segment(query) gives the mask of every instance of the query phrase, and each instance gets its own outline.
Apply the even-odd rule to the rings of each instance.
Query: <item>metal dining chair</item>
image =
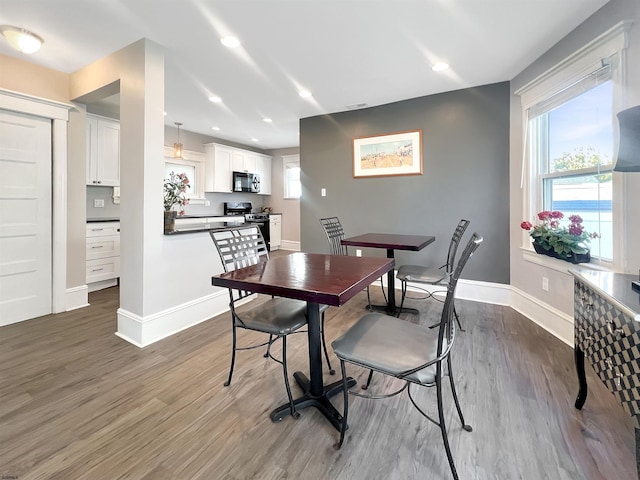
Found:
[[[402,311],[407,292],[408,283],[438,286],[445,287],[443,288],[429,291],[425,289],[420,289],[426,293],[426,296],[420,299],[427,299],[433,297],[434,293],[446,292],[446,287],[453,273],[455,265],[455,259],[458,247],[465,232],[470,223],[469,220],[461,219],[455,229],[449,244],[447,258],[445,264],[439,267],[418,265],[403,265],[399,267],[396,277],[401,283],[401,290],[402,294],[400,308],[398,312]],[[454,305],[453,309],[454,315],[460,331],[464,331],[461,325],[460,320]]]
[[[287,336],[298,331],[307,324],[306,302],[287,298],[273,297],[252,307],[245,305],[239,309],[239,303],[244,304],[246,300],[253,292],[229,288],[230,306],[232,325],[232,350],[231,363],[228,378],[224,385],[229,386],[232,379],[237,350],[247,350],[267,346],[267,350],[264,355],[282,365],[285,384],[292,416],[298,419],[299,413],[295,411],[287,370]],[[269,256],[263,236],[257,226],[240,226],[218,231],[210,231],[210,235],[217,249],[225,272],[266,262]],[[238,347],[237,332],[239,328],[269,334],[269,341],[242,347]],[[277,339],[282,339],[282,360],[272,357],[270,347]],[[322,319],[324,324],[324,311],[329,307],[325,306],[321,310]],[[322,340],[324,345],[324,334]]]
[[[447,457],[453,477],[457,480],[458,476],[448,439],[444,413],[442,385],[443,376],[448,375],[453,398],[464,431],[472,431],[472,427],[466,424],[456,391],[451,362],[451,353],[456,339],[456,324],[453,320],[453,304],[456,286],[461,273],[468,260],[483,241],[481,236],[474,233],[464,250],[449,280],[446,297],[437,332],[428,328],[387,315],[378,313],[369,313],[362,317],[339,338],[331,344],[340,361],[344,393],[344,409],[339,440],[334,446],[338,450],[343,444],[346,430],[349,407],[349,394],[372,399],[388,398],[407,390],[410,401],[420,414],[440,428]],[[404,381],[403,386],[396,391],[382,395],[363,394],[348,390],[345,363],[365,368]],[[437,419],[431,417],[416,403],[410,388],[416,386],[436,387]]]
[[[342,245],[341,242],[345,236],[344,230],[338,217],[329,217],[325,218],[321,218],[320,222],[326,235],[329,244],[331,255],[348,255],[348,249],[346,245]],[[368,311],[373,311],[371,304],[369,285],[366,290],[367,293],[368,307]],[[386,303],[388,303],[384,289],[383,280],[380,276],[380,281],[383,295]]]

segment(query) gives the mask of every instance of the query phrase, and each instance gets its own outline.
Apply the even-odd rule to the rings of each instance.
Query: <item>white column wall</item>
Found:
[[[139,346],[143,346],[211,317],[225,310],[228,299],[226,291],[211,288],[210,275],[222,271],[208,234],[164,236],[162,205],[164,168],[163,159],[164,137],[164,53],[162,47],[144,38],[135,43],[71,75],[71,97],[78,101],[87,100],[101,91],[112,93],[118,81],[121,101],[120,114],[121,138],[121,262],[120,307],[118,311],[118,335]]]

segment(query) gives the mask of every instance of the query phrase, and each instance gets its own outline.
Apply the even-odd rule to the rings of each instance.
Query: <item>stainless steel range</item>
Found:
[[[251,224],[257,226],[260,230],[267,246],[267,250],[270,251],[269,213],[252,213],[252,202],[224,202],[223,207],[225,216],[244,216],[244,223]]]

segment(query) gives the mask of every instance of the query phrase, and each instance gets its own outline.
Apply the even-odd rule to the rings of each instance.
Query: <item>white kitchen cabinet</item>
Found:
[[[260,177],[261,189],[260,194],[271,195],[271,157],[254,152],[214,143],[204,144],[206,153],[205,168],[205,192],[222,192],[227,193],[232,192],[232,172],[236,171],[252,173],[258,173]]]
[[[120,276],[120,226],[119,222],[92,222],[87,224],[86,229],[86,283],[90,292],[116,285],[118,277]]]
[[[270,228],[269,232],[270,240],[270,250],[276,250],[280,248],[282,240],[282,224],[281,226],[282,218],[282,214],[270,214],[269,216]]]
[[[232,157],[232,171],[235,171],[251,173],[257,173],[257,154],[253,152],[246,151],[240,150],[234,150]]]
[[[260,175],[261,186],[260,190],[260,194],[267,195],[272,195],[272,176],[271,172],[272,166],[272,157],[265,155],[258,154],[257,157],[256,173]]]
[[[206,154],[205,161],[205,192],[221,192],[230,193],[232,190],[232,163],[233,149],[217,144],[205,144],[205,150]]]
[[[120,186],[120,125],[118,121],[104,117],[87,114],[87,140],[86,163],[86,184],[93,186]]]

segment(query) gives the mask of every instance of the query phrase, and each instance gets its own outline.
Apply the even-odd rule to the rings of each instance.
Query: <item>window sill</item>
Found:
[[[536,253],[533,249],[521,247],[522,254],[525,261],[536,264],[555,271],[569,275],[569,269],[574,268],[581,268],[598,271],[604,271],[613,272],[611,268],[593,262],[589,263],[585,263],[575,264]]]

